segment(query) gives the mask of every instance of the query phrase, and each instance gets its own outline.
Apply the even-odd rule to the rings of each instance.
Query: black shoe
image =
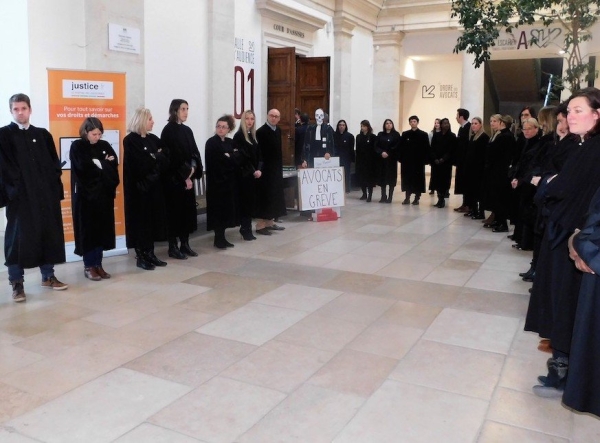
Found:
[[[379,199],[379,203],[387,203],[387,195],[383,194],[385,195],[382,195],[380,201]]]
[[[496,221],[494,221],[490,223],[486,223],[482,226],[485,228],[495,228],[499,226],[499,223]],[[506,230],[505,232],[507,232]]]
[[[281,231],[285,230],[285,227],[279,226],[277,224],[273,224],[275,225],[269,226],[265,229],[276,231]]]
[[[511,235],[507,235],[507,238],[511,240],[515,240],[515,235],[513,234],[509,234]]]
[[[529,270],[525,272],[519,274],[520,277],[527,277],[533,275],[535,271],[532,265]]]
[[[227,247],[224,240],[218,240],[220,241],[215,240],[214,243],[214,247],[220,249],[226,249]]]
[[[367,195],[363,193],[361,197],[360,196],[359,200],[365,200],[367,199]]]
[[[155,269],[155,265],[147,261],[145,258],[137,257],[136,266],[142,269],[147,270],[153,270]]]
[[[223,243],[227,248],[231,248],[235,246],[235,245],[229,242],[225,239],[224,238],[224,243]]]
[[[471,216],[471,219],[476,220],[484,220],[485,218],[485,216],[483,212],[479,213],[477,213]]]
[[[170,246],[168,250],[168,255],[169,257],[181,260],[186,260],[187,256],[181,252],[181,250],[176,246]]]
[[[240,233],[243,239],[247,241],[257,240],[255,239],[257,238],[253,235],[251,231],[240,231]]]
[[[153,251],[149,251],[151,252],[147,252],[144,256],[145,260],[155,266],[162,267],[167,266],[167,262],[165,262],[161,260],[157,257]]]
[[[372,197],[370,194],[368,197],[367,195],[366,202],[370,202],[372,201]]]
[[[180,248],[179,247],[180,252],[186,255],[187,256],[197,257],[198,255],[198,253],[197,253],[191,249],[188,242],[182,242]]]
[[[434,206],[438,208],[444,208],[445,206],[445,200],[443,199],[439,199],[437,203]]]
[[[533,282],[535,278],[535,270],[532,274],[528,275],[522,277],[522,280],[526,282]]]
[[[492,228],[492,232],[496,233],[503,232],[508,232],[509,230],[508,225],[504,224],[498,224],[497,226]]]
[[[410,204],[410,200],[411,199],[407,198],[402,201],[402,205],[406,205]]]
[[[412,205],[419,205],[419,200],[420,200],[419,198],[415,198],[413,202],[412,201]]]
[[[269,229],[265,227],[266,228],[258,229],[257,228],[256,233],[262,235],[268,235],[268,236],[272,235],[272,234]]]

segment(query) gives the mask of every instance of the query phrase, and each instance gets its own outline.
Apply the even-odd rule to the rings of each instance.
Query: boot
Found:
[[[520,273],[519,274],[520,277],[524,277],[533,275],[535,271],[533,264],[531,264],[529,269],[526,272]]]
[[[548,373],[545,377],[543,376],[537,377],[541,384],[533,387],[534,394],[541,397],[550,398],[557,398],[562,397],[568,372],[568,357],[564,356],[555,357],[553,352],[553,357],[549,358],[547,362]]]
[[[197,257],[199,253],[197,253],[190,248],[189,244],[188,239],[182,239],[181,242],[180,249],[179,247],[180,252],[188,256]]]
[[[9,282],[12,286],[13,289],[12,296],[14,302],[22,302],[26,301],[26,295],[24,291],[23,279],[19,280]]]
[[[392,186],[390,186],[389,191],[389,193],[387,197],[386,203],[392,203],[392,200],[394,191],[394,187]]]
[[[367,191],[368,191],[366,202],[371,202],[372,201],[373,187],[368,187]]]
[[[183,260],[187,259],[187,256],[178,248],[176,239],[169,239],[169,241],[168,256],[172,258]]]
[[[386,203],[387,201],[387,197],[386,193],[385,186],[381,186],[381,197],[379,203]]]
[[[155,266],[162,267],[167,266],[167,263],[161,260],[155,255],[154,250],[153,248],[148,250],[144,252],[146,260],[147,261]]]
[[[367,198],[366,187],[362,187],[361,189],[362,191],[362,195],[359,200],[366,200]]]
[[[410,196],[411,194],[407,192],[406,193],[406,198],[402,201],[402,205],[406,205],[410,204]]]
[[[416,194],[414,199],[412,203],[412,205],[419,205],[420,199],[420,194]]]
[[[438,201],[434,206],[438,208],[444,208],[445,206],[445,202],[444,193],[438,192]]]
[[[244,240],[249,241],[256,240],[256,237],[253,235],[251,230],[240,230],[239,232]]]
[[[155,269],[155,265],[154,265],[148,261],[144,253],[145,252],[140,249],[135,249],[136,255],[136,266],[142,269],[147,270],[153,270]]]

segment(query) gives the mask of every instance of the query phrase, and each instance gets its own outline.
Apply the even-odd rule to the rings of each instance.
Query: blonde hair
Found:
[[[244,137],[248,143],[253,144],[253,142],[256,142],[256,114],[251,110],[245,110],[241,116],[239,131],[244,135]],[[245,117],[250,114],[255,117],[255,123],[249,131],[247,127],[246,128]],[[250,132],[251,136],[253,140],[250,139],[248,132]]]
[[[539,125],[542,128],[544,136],[549,133],[554,132],[557,125],[557,117],[555,112],[556,106],[546,106],[541,109],[538,113],[538,117]]]
[[[537,129],[541,128],[540,127],[540,125],[537,119],[533,118],[528,118],[524,120],[523,119],[522,124],[523,129],[526,124],[531,125]]]
[[[133,132],[143,136],[147,134],[146,126],[151,117],[151,112],[148,108],[140,107],[134,113],[134,114],[130,120],[127,129],[129,132]]]

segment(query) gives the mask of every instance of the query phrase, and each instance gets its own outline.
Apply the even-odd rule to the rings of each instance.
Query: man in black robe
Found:
[[[0,129],[0,165],[1,183],[0,190],[2,206],[6,206],[7,225],[5,235],[5,264],[8,268],[9,281],[13,289],[13,300],[18,303],[26,300],[23,284],[24,268],[39,267],[42,275],[42,287],[57,290],[67,289],[68,285],[61,282],[54,276],[54,264],[65,262],[65,250],[63,226],[60,202],[64,197],[61,179],[61,167],[52,136],[46,129],[37,128],[30,124],[31,107],[29,97],[24,94],[15,94],[9,100],[9,105],[14,122]]]
[[[467,180],[466,175],[468,172],[465,166],[465,161],[467,148],[469,141],[471,124],[469,121],[470,112],[462,107],[457,110],[456,118],[457,122],[460,126],[457,133],[457,141],[453,158],[453,162],[456,166],[455,177],[455,188],[454,193],[457,195],[463,194],[463,200],[462,204],[459,208],[455,208],[455,211],[460,212],[470,212],[471,208],[467,206],[464,198],[465,184]]]
[[[257,192],[257,214],[256,233],[264,235],[271,235],[272,230],[284,230],[285,228],[275,224],[274,220],[286,214],[286,210],[284,194],[281,131],[277,125],[280,119],[280,113],[276,108],[268,111],[267,122],[255,131],[262,160],[259,169],[263,175],[258,179]]]
[[[402,142],[400,147],[399,160],[401,163],[401,189],[406,193],[406,197],[402,204],[409,204],[411,194],[415,194],[412,205],[418,205],[421,194],[425,192],[425,167],[430,147],[428,134],[418,128],[419,120],[418,116],[414,115],[408,118],[411,129],[402,133]]]

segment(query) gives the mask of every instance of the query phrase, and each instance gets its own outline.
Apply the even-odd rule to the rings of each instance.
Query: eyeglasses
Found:
[[[229,126],[225,125],[217,125],[216,128],[219,129],[229,129]]]

